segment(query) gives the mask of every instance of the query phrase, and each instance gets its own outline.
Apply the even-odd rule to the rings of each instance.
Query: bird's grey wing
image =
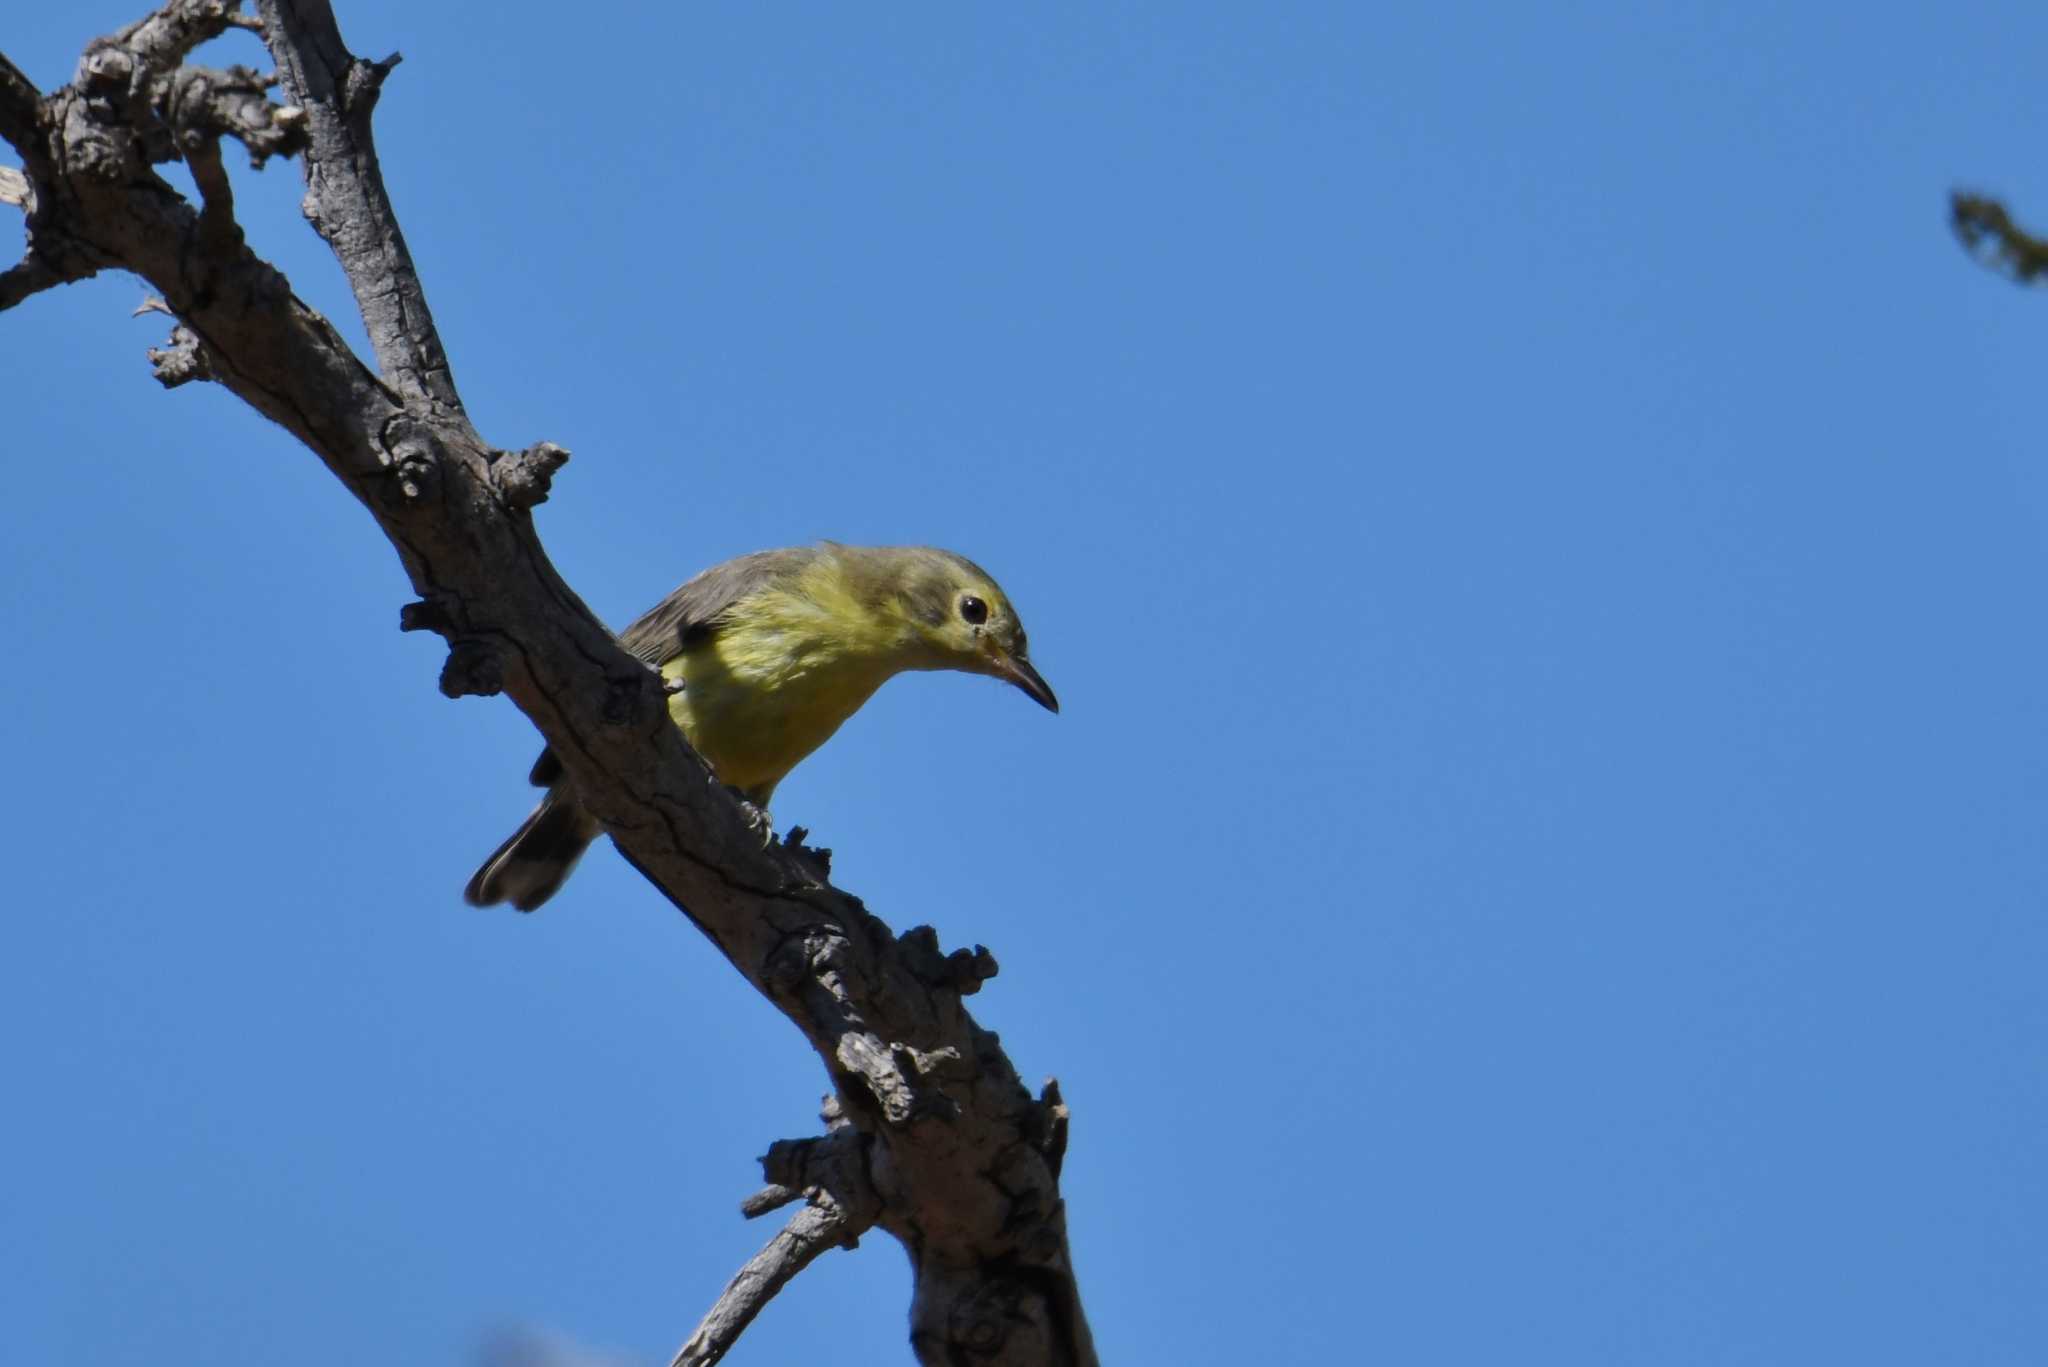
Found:
[[[717,630],[723,615],[738,601],[767,583],[796,576],[815,562],[823,552],[811,546],[755,552],[710,567],[681,586],[622,632],[619,640],[636,657],[657,666],[679,654],[686,639],[692,643]]]
[[[824,553],[818,548],[800,547],[755,552],[725,561],[700,573],[682,585],[620,633],[621,644],[638,658],[657,667],[681,652],[686,636],[693,644],[704,633],[715,632],[723,614],[742,598],[762,585],[800,573]],[[550,750],[543,750],[530,772],[529,781],[536,787],[550,787],[561,779],[562,765]]]

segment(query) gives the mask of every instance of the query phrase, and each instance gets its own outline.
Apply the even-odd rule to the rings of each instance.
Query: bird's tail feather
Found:
[[[524,913],[538,908],[559,889],[600,828],[565,787],[552,788],[519,828],[481,865],[464,890],[465,901],[476,907],[508,902]]]

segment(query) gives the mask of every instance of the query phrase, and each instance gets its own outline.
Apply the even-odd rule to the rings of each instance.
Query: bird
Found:
[[[1029,658],[1026,632],[1012,603],[988,573],[962,555],[926,546],[860,547],[822,541],[819,545],[760,551],[725,561],[688,580],[620,634],[620,643],[664,678],[671,720],[724,784],[764,813],[776,787],[796,765],[823,744],[889,679],[905,671],[953,670],[1005,679],[1052,713],[1059,701]],[[544,749],[528,779],[547,793],[515,832],[478,868],[463,892],[471,906],[509,904],[526,913],[555,895],[601,828],[582,804],[556,755]]]

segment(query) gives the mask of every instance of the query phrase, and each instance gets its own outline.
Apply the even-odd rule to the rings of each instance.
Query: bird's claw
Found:
[[[750,828],[760,839],[764,847],[775,844],[775,831],[772,817],[766,807],[757,804],[735,789],[728,788],[738,801]]]

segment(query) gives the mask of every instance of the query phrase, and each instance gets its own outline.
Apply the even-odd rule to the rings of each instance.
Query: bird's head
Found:
[[[1057,697],[1029,660],[1026,631],[1004,592],[986,572],[960,555],[927,548],[903,550],[897,598],[918,635],[927,668],[958,670],[988,675],[1008,681],[1050,711],[1059,712]]]

